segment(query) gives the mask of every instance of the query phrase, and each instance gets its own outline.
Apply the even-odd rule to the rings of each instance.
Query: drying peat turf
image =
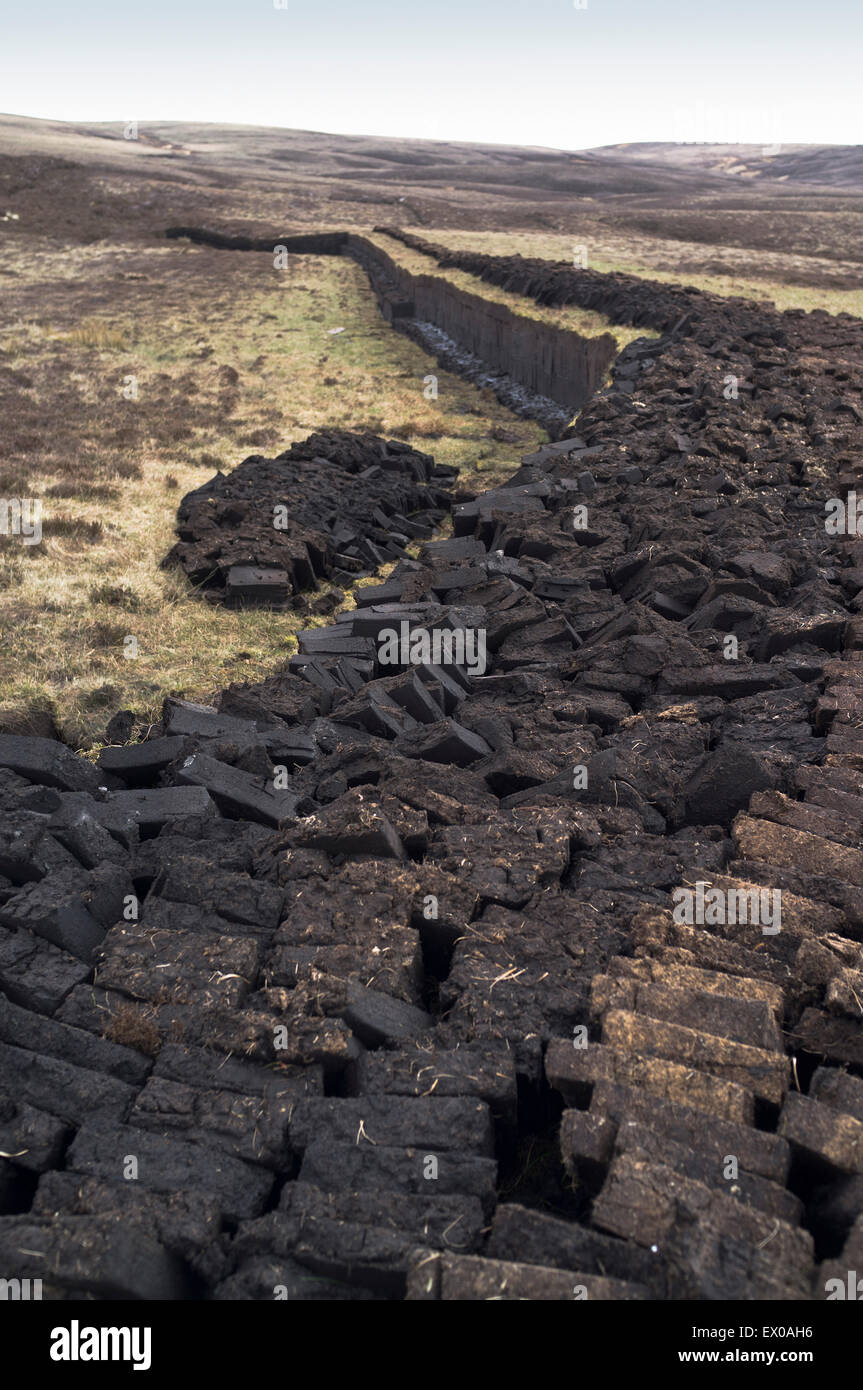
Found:
[[[404,1299],[819,1300],[863,1262],[863,618],[863,548],[845,504],[863,441],[863,327],[858,319],[795,312],[513,258],[471,257],[472,271],[551,303],[581,294],[613,319],[661,333],[630,345],[565,437],[527,457],[501,487],[452,498],[434,461],[392,441],[330,432],[271,461],[255,457],[182,503],[174,559],[219,596],[283,604],[299,589],[393,565],[380,583],[355,586],[356,607],[300,635],[298,653],[268,680],[230,685],[210,708],[172,699],[143,743],[104,747],[96,765],[51,739],[0,736],[0,1151],[0,1267],[11,1277],[43,1279],[47,1298],[390,1300]],[[382,632],[483,639],[483,673],[452,660],[382,660]],[[284,500],[291,515],[281,535],[269,515]]]

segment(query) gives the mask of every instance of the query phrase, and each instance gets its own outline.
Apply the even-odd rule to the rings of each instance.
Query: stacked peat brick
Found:
[[[332,430],[316,433],[272,460],[253,454],[228,475],[220,473],[184,498],[178,511],[178,541],[163,563],[180,567],[205,596],[236,605],[284,606],[301,590],[315,588],[320,579],[349,583],[408,553],[405,548],[418,537],[429,537],[448,510],[451,498],[442,485],[453,478],[455,470],[435,465],[433,459],[398,441],[387,441],[368,434]]]

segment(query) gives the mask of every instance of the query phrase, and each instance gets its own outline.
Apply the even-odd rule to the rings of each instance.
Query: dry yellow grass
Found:
[[[87,318],[61,336],[63,341],[87,348],[94,348],[100,350],[125,350],[127,346],[125,333],[103,320],[96,318]]]

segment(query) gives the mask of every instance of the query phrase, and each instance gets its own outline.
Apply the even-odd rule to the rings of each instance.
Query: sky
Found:
[[[750,143],[863,143],[863,103],[860,99],[863,5],[857,0],[538,0],[116,0],[0,0],[0,112],[79,122],[168,120],[261,125],[333,132],[583,149],[630,140]]]

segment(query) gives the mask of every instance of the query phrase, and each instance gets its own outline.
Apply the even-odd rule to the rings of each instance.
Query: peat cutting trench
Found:
[[[0,736],[0,1213],[0,1267],[8,1278],[42,1278],[46,1297],[177,1299],[821,1299],[863,1263],[863,553],[851,496],[846,529],[826,524],[855,485],[863,433],[863,324],[540,262],[452,253],[421,243],[425,252],[545,304],[577,303],[661,334],[618,355],[610,388],[589,394],[572,430],[526,459],[505,485],[466,501],[447,498],[448,472],[404,445],[328,430],[274,460],[253,459],[182,504],[175,562],[219,571],[222,592],[282,604],[297,590],[397,561],[383,583],[356,587],[356,608],[300,635],[298,654],[266,681],[229,686],[211,709],[172,699],[145,743],[104,748],[97,766],[50,739]],[[291,492],[288,530],[274,531],[272,506],[282,485]],[[449,509],[453,538],[435,541],[431,527]],[[315,469],[327,483],[315,507]]]
[[[506,306],[455,286],[440,275],[412,273],[369,238],[349,233],[327,233],[257,239],[227,236],[200,228],[176,227],[167,230],[167,237],[181,237],[218,248],[272,253],[277,244],[289,254],[344,254],[357,262],[367,275],[383,318],[434,356],[445,369],[491,389],[512,412],[540,421],[552,438],[563,434],[574,415],[600,386],[618,347],[609,332],[593,338],[513,312]],[[456,269],[462,268],[441,249],[393,229],[376,230]]]

